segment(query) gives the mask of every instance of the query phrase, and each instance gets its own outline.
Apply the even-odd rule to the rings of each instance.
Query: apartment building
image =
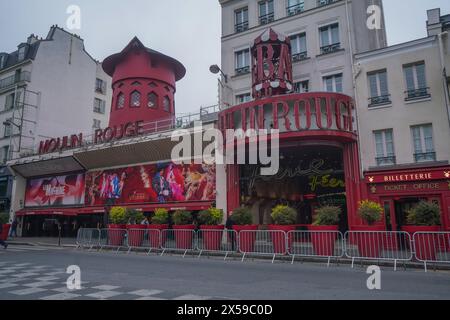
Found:
[[[441,204],[443,211],[450,206],[450,198],[448,194],[450,187],[450,171],[448,167],[450,156],[450,122],[449,93],[450,41],[448,34],[450,27],[450,15],[441,16],[439,9],[428,10],[428,37],[380,49],[357,54],[355,60],[358,75],[356,79],[357,97],[356,101],[359,123],[359,137],[363,171],[369,187],[368,194],[385,204],[385,209],[393,213],[392,224],[393,228],[404,223],[405,211],[421,199],[430,199]]]
[[[52,26],[46,38],[40,38],[34,35],[29,36],[25,42],[19,44],[16,51],[9,53],[0,52],[0,163],[5,164],[8,160],[20,158],[36,152],[39,142],[49,137],[62,136],[74,133],[92,134],[95,128],[104,127],[108,124],[111,100],[111,79],[103,70],[100,63],[93,58],[86,52],[83,39],[76,35],[72,34],[57,26]],[[6,181],[10,180],[7,173],[2,179]],[[0,197],[9,197],[7,193]],[[4,187],[5,192],[11,188]]]
[[[251,100],[251,48],[254,40],[268,28],[290,37],[292,50],[294,86],[294,91],[299,93],[317,91],[326,91],[341,92],[354,97],[352,69],[352,58],[354,53],[386,47],[386,38],[383,15],[381,15],[381,29],[370,30],[367,26],[367,8],[371,5],[378,5],[382,11],[382,2],[369,0],[357,1],[339,0],[335,1],[313,0],[267,0],[263,1],[253,0],[219,0],[222,7],[222,69],[228,80],[223,87],[221,98],[223,104],[234,105]]]

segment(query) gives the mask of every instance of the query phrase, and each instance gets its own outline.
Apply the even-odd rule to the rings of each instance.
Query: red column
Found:
[[[232,211],[240,206],[240,196],[239,173],[239,166],[235,164],[230,164],[232,165],[227,165],[227,207],[228,215],[230,215]]]
[[[362,198],[362,187],[360,173],[360,169],[358,153],[358,146],[356,142],[345,144],[343,152],[344,164],[346,191],[347,201],[348,221],[350,229],[357,224],[357,222],[359,219],[357,215],[358,204]]]

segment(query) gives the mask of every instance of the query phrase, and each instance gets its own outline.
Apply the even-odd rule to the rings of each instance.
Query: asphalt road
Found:
[[[224,261],[220,258],[168,256],[116,253],[108,252],[89,252],[67,248],[63,249],[42,247],[10,246],[11,250],[0,251],[0,300],[23,299],[117,299],[122,300],[141,299],[145,300],[176,299],[198,300],[203,299],[267,300],[364,299],[428,299],[433,300],[450,299],[450,272],[444,271],[426,273],[422,270],[401,270],[394,272],[392,268],[382,267],[381,278],[381,290],[368,290],[366,283],[369,276],[364,269],[359,266],[352,270],[349,265],[333,265],[327,268],[326,264],[276,262],[272,265],[270,261],[234,260]],[[82,290],[71,291],[66,288],[65,283],[69,275],[64,272],[69,265],[78,265],[81,270]]]

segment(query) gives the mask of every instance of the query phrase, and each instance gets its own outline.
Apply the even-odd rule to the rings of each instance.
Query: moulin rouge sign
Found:
[[[118,126],[108,127],[104,129],[97,129],[93,137],[93,144],[100,144],[120,140],[126,138],[130,138],[142,135],[144,134],[144,121],[137,121],[135,122],[131,122]],[[41,141],[39,147],[39,154],[44,154],[62,151],[81,147],[84,145],[83,134],[81,133],[67,136],[49,139],[45,141]]]

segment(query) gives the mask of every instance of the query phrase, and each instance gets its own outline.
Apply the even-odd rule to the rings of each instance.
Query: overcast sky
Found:
[[[32,33],[45,37],[51,25],[56,24],[65,28],[68,16],[66,12],[68,6],[74,4],[81,8],[81,30],[73,31],[84,38],[87,51],[98,60],[102,60],[109,55],[120,51],[136,34],[146,46],[171,56],[181,61],[187,69],[187,76],[177,84],[176,106],[178,114],[197,111],[202,106],[217,104],[217,77],[209,72],[209,66],[220,62],[220,39],[221,27],[220,6],[217,0],[38,0],[0,0],[0,11],[2,15],[0,22],[0,52],[11,52]],[[426,36],[425,22],[427,9],[440,7],[442,14],[450,13],[450,0],[384,0],[389,45]]]

